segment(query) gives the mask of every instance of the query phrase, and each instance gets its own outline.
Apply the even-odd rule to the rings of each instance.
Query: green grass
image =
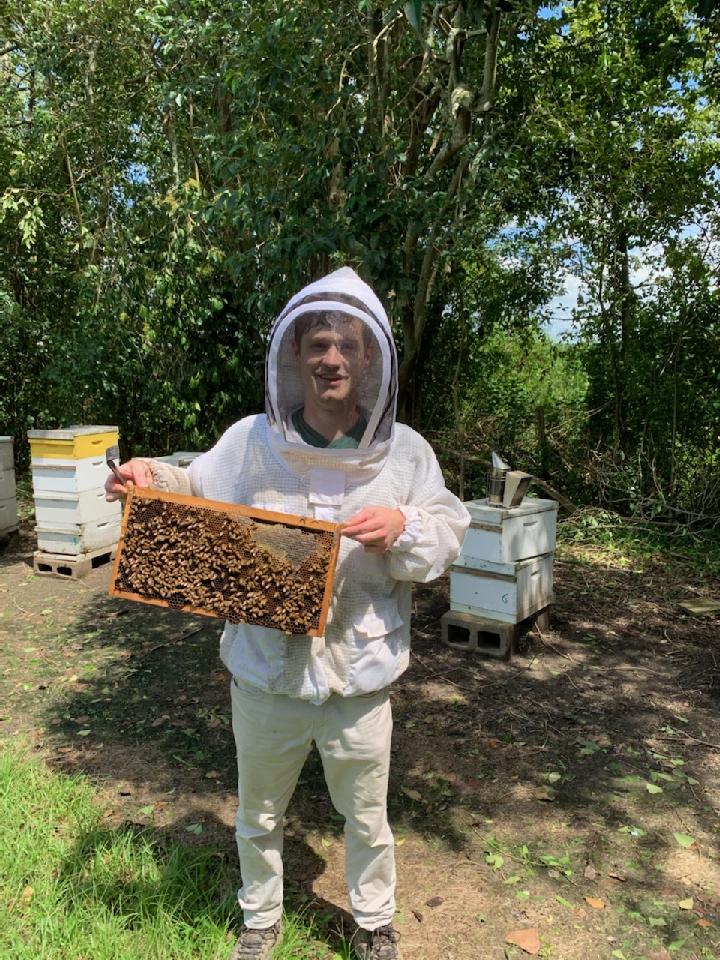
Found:
[[[201,960],[224,960],[230,952],[237,915],[234,894],[235,878],[214,852],[163,840],[134,826],[109,827],[89,783],[53,774],[37,760],[23,757],[18,750],[6,750],[0,754],[0,957],[16,960]],[[276,952],[278,960],[324,958],[332,955],[302,916],[287,916],[282,946]]]

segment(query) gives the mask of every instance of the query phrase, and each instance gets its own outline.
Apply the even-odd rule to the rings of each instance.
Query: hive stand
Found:
[[[55,554],[39,550],[35,551],[33,564],[35,574],[41,576],[52,576],[67,579],[79,579],[84,577],[92,570],[109,563],[114,559],[118,545],[114,545],[75,555]]]
[[[441,640],[446,646],[478,655],[506,661],[510,659],[520,635],[528,630],[534,623],[540,631],[547,630],[549,626],[550,609],[548,605],[520,623],[514,624],[478,617],[471,614],[452,610],[446,612],[441,619]]]

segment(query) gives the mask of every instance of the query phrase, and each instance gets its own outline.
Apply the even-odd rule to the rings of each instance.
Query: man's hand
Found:
[[[344,524],[342,528],[342,534],[351,538],[362,544],[368,553],[383,553],[390,549],[399,536],[403,533],[405,526],[405,517],[400,510],[383,507],[366,507]]]
[[[139,487],[152,487],[153,479],[149,465],[144,460],[132,459],[118,467],[119,472],[125,479],[125,485],[121,484],[114,474],[110,473],[105,483],[106,500],[112,502],[124,498],[128,481]]]

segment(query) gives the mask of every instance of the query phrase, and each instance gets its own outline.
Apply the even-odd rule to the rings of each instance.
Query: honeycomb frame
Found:
[[[131,486],[128,490],[121,526],[120,539],[112,570],[109,592],[112,596],[190,613],[278,629],[291,635],[323,636],[332,594],[341,533],[340,524],[240,505]],[[236,592],[216,598],[215,603],[193,602],[191,598],[208,591],[207,582],[219,578],[223,582],[223,573],[209,573],[201,567],[193,568],[197,542],[188,535],[198,530],[199,524],[202,550],[212,549],[214,529],[221,529],[215,546],[224,550],[248,550],[237,554],[238,566],[224,574]],[[182,562],[190,579],[173,592],[169,586],[162,597],[157,578],[167,577],[173,556],[165,547],[166,540],[147,543],[143,536],[150,524],[169,536],[174,550],[183,549]],[[286,587],[273,582],[269,570],[273,562],[284,574]],[[282,554],[283,542],[292,544],[293,551],[302,548],[294,562]],[[162,522],[173,516],[186,518],[180,525],[164,527]],[[147,578],[148,588],[143,592],[134,581],[129,589],[128,580],[137,581],[142,575]],[[304,613],[296,596],[311,598]],[[265,612],[248,615],[248,603]],[[233,616],[228,616],[228,603],[233,604]],[[302,622],[306,629],[291,629]],[[202,539],[208,529],[207,544]],[[161,521],[153,523],[153,517],[160,517]],[[287,613],[287,605],[296,613]]]

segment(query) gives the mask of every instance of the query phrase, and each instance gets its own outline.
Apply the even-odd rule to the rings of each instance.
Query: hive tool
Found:
[[[116,462],[120,456],[118,445],[114,445],[107,448],[105,454],[106,464],[113,473],[118,482],[125,486],[126,484],[126,479],[121,473]]]

